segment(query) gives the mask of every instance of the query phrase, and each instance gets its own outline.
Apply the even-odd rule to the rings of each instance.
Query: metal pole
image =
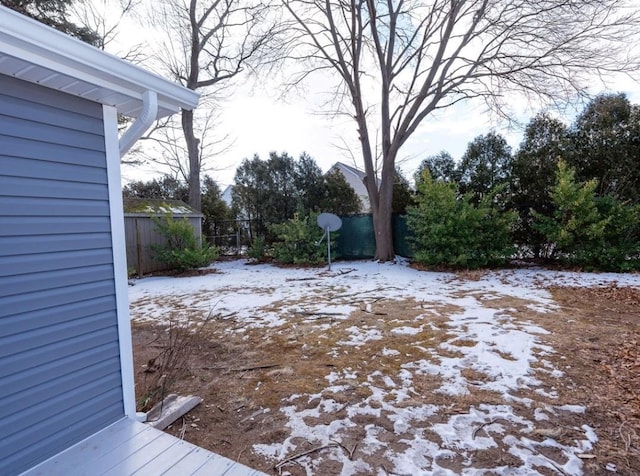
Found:
[[[328,254],[328,269],[330,272],[331,268],[331,255],[330,236],[330,232],[328,226],[326,229],[327,246]]]

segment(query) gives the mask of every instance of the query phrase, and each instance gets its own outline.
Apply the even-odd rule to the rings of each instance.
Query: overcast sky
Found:
[[[234,146],[207,163],[211,168],[210,173],[223,188],[232,183],[236,168],[244,158],[251,158],[255,153],[264,159],[271,151],[286,152],[297,158],[303,152],[308,152],[325,172],[334,162],[340,161],[363,168],[356,146],[352,149],[356,160],[343,150],[344,140],[351,140],[355,133],[355,122],[320,116],[314,107],[301,98],[285,103],[261,93],[240,91],[224,105],[223,122],[220,126],[221,135],[228,134],[235,139]],[[422,160],[443,150],[447,151],[457,160],[463,155],[469,142],[479,135],[495,130],[504,136],[515,152],[522,140],[522,129],[499,122],[486,112],[482,104],[461,104],[427,120],[411,140],[402,150],[400,166],[407,179],[411,177]],[[147,180],[160,173],[154,165],[135,167],[123,167],[123,178],[125,182],[135,179]],[[640,102],[640,86],[629,81],[621,81],[613,90],[627,93],[634,103]],[[535,112],[523,107],[520,117],[525,123]],[[564,117],[564,121],[569,124],[573,117]]]
[[[363,168],[355,138],[355,122],[347,118],[333,118],[318,114],[319,106],[313,103],[314,91],[310,90],[307,94],[289,97],[286,103],[278,99],[278,86],[274,84],[262,89],[255,89],[245,84],[236,89],[236,93],[221,105],[223,119],[218,127],[217,138],[228,134],[234,141],[234,145],[227,151],[208,160],[205,166],[211,167],[209,173],[217,180],[222,189],[232,183],[236,168],[244,158],[249,158],[256,154],[265,159],[271,151],[286,152],[297,158],[303,152],[308,152],[325,172],[334,162],[340,161]],[[494,130],[504,136],[515,152],[522,138],[522,128],[510,128],[488,114],[482,102],[473,103],[461,103],[427,119],[401,151],[399,164],[407,179],[411,177],[422,160],[443,150],[448,151],[457,161],[462,156],[469,142],[479,135]],[[123,183],[132,180],[147,180],[166,172],[152,165],[133,167],[123,166]],[[625,92],[634,103],[640,103],[640,85],[627,78],[621,78],[610,86],[609,92]],[[528,104],[515,96],[510,102],[520,121],[526,123],[541,107],[536,104]],[[568,125],[576,112],[569,111],[565,117],[560,116]],[[351,144],[352,156],[342,150],[345,142]],[[126,37],[132,40],[131,30],[142,31],[129,25]],[[593,95],[605,90],[594,83]]]

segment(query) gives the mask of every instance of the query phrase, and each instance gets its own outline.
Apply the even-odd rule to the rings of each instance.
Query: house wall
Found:
[[[361,212],[366,213],[371,211],[371,208],[368,193],[363,181],[364,174],[363,172],[359,172],[350,167],[338,162],[329,170],[338,170],[344,177],[346,181],[351,187],[360,199],[361,203]]]
[[[33,466],[124,416],[124,406],[118,336],[109,196],[102,105],[0,75],[0,426],[3,430],[0,440],[0,474],[14,474]]]

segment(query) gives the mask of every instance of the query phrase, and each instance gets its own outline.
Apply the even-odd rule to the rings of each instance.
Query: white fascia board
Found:
[[[193,109],[197,106],[199,94],[74,38],[0,5],[0,52],[60,74],[74,78],[86,84],[124,95],[142,103],[143,94],[147,91],[153,91],[158,95],[159,117],[177,112],[181,109]]]

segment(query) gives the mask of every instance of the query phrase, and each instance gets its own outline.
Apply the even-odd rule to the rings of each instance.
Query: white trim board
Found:
[[[113,107],[103,105],[103,114],[109,197],[112,246],[115,286],[118,331],[120,352],[120,362],[125,416],[135,418],[136,408],[132,343],[128,296],[128,287],[124,220],[120,172],[120,160],[117,124],[117,110]]]

